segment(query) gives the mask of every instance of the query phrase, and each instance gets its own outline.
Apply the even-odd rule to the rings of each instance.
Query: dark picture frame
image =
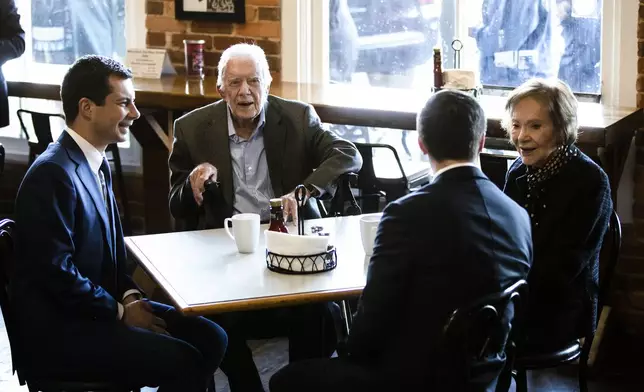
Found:
[[[175,18],[178,20],[195,20],[223,22],[245,23],[245,0],[175,0]],[[224,12],[216,10],[216,7],[230,7],[234,7],[231,13],[228,9]],[[196,10],[202,8],[206,10]]]

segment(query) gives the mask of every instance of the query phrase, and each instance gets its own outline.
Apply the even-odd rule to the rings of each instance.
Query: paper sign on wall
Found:
[[[127,49],[126,63],[129,68],[131,68],[134,77],[141,78],[159,79],[163,75],[175,75],[176,71],[172,65],[166,50],[162,49]]]

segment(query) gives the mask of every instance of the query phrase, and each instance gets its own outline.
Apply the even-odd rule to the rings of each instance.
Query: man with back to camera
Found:
[[[366,285],[361,296],[348,341],[349,357],[303,361],[288,365],[273,376],[270,382],[270,392],[321,391],[465,390],[480,391],[493,389],[506,357],[488,356],[481,362],[473,362],[470,385],[461,385],[464,376],[449,366],[451,349],[442,346],[443,327],[452,312],[489,294],[500,292],[526,276],[532,260],[532,244],[528,214],[485,176],[475,163],[484,144],[486,121],[482,108],[474,98],[460,92],[445,90],[431,96],[417,117],[420,149],[428,155],[434,177],[432,183],[389,204],[385,209],[378,229],[373,252],[369,265]],[[508,333],[510,316],[508,311],[506,323]]]
[[[16,198],[15,265],[10,291],[19,346],[17,362],[24,378],[87,380],[99,382],[117,382],[127,386],[159,386],[160,391],[204,391],[223,357],[227,343],[226,334],[218,325],[202,317],[184,317],[172,307],[146,300],[137,286],[126,272],[126,251],[116,202],[111,187],[110,169],[104,154],[107,145],[124,141],[131,125],[138,118],[131,72],[115,60],[100,56],[83,56],[68,69],[61,86],[61,96],[67,127],[58,140],[36,159],[23,179]]]

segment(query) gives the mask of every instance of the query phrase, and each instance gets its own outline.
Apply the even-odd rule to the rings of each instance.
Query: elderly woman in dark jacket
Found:
[[[506,118],[503,123],[520,155],[507,174],[504,192],[527,210],[531,219],[534,252],[533,265],[528,277],[529,291],[523,334],[523,351],[532,352],[555,350],[584,335],[589,316],[596,317],[597,302],[599,253],[612,209],[611,193],[607,176],[598,165],[574,145],[577,137],[577,101],[569,87],[563,82],[534,79],[526,82],[511,93],[506,104]]]

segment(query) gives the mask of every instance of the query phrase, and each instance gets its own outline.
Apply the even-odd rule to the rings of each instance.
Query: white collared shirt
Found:
[[[265,104],[260,113],[257,124],[255,128],[248,139],[242,139],[236,133],[231,112],[227,107],[227,114],[230,156],[232,169],[233,195],[233,214],[242,213],[256,213],[260,215],[262,221],[268,221],[270,217],[270,199],[275,197],[269,173],[264,140],[265,114],[267,109]]]
[[[66,131],[69,135],[76,143],[82,151],[88,163],[97,183],[98,188],[102,195],[102,188],[99,175],[100,167],[105,157],[104,152],[102,153],[85,139],[67,126]],[[136,294],[141,295],[140,291],[132,288],[124,293],[122,300],[132,294]],[[124,311],[124,307],[121,303],[117,302],[118,308],[118,320],[122,319]]]
[[[89,165],[91,170],[95,177],[99,189],[102,193],[102,189],[99,174],[100,167],[102,163],[105,156],[104,153],[102,153],[86,140],[81,136],[70,128],[67,126],[66,131],[72,138],[81,149]]]
[[[438,177],[442,174],[449,170],[454,169],[460,167],[466,167],[466,166],[478,168],[480,167],[475,163],[471,162],[466,162],[464,163],[458,163],[450,165],[447,166],[439,170],[435,173],[434,172],[432,182],[435,182]]]

